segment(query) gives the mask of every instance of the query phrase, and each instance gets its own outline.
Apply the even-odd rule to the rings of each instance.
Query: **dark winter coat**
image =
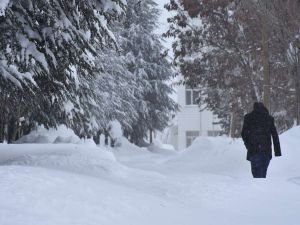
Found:
[[[245,115],[244,122],[241,134],[245,145],[248,151],[247,154],[247,160],[251,160],[251,156],[261,152],[267,154],[271,160],[272,156],[272,149],[271,136],[272,136],[274,148],[275,156],[281,156],[281,151],[279,139],[276,128],[274,124],[274,117],[270,116],[268,110],[262,105],[256,105],[251,113]]]

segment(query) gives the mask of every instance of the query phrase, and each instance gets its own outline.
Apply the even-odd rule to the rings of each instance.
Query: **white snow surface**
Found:
[[[29,134],[25,135],[15,142],[17,144],[48,144],[52,143],[57,144],[81,144],[95,146],[95,144],[92,139],[81,139],[77,136],[75,134],[73,130],[69,129],[64,125],[61,125],[56,128],[50,128],[49,130],[45,128],[42,126],[37,127],[37,129],[33,131]]]
[[[123,140],[121,148],[108,148],[84,144],[0,144],[0,225],[7,225],[160,225],[281,225],[299,225],[300,217],[299,211],[300,207],[300,150],[300,127],[296,127],[280,136],[283,156],[279,158],[273,158],[270,164],[267,179],[252,179],[249,163],[246,159],[246,151],[240,139],[234,140],[225,137],[209,138],[198,138],[189,149],[179,152],[152,147],[150,151],[145,148],[139,148]],[[53,135],[40,134],[46,136],[62,136],[51,131]]]
[[[120,138],[121,138],[123,134],[122,127],[119,121],[118,120],[114,120],[110,122],[108,126],[109,128],[109,133],[111,137],[115,139]]]

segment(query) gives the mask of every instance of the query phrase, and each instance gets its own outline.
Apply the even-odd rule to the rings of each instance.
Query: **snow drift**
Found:
[[[250,169],[250,165],[246,158],[246,151],[240,138],[236,140],[224,137],[200,137],[187,149],[180,152],[176,152],[169,150],[139,148],[122,139],[123,146],[113,149],[84,144],[19,144],[12,145],[0,144],[0,219],[1,225],[69,225],[73,224],[86,225],[113,225],[117,224],[130,225],[176,224],[181,225],[185,224],[194,225],[203,224],[222,225],[264,225],[268,224],[277,225],[298,225],[299,221],[300,195],[300,167],[298,162],[300,141],[300,127],[295,127],[280,136],[283,157],[273,158],[270,165],[267,179],[252,179]],[[56,132],[51,139],[51,143],[59,136]]]
[[[51,143],[60,144],[84,144],[95,145],[94,141],[91,139],[81,139],[75,134],[73,130],[68,128],[64,125],[61,125],[56,128],[53,128],[47,129],[42,126],[40,126],[35,130],[34,130],[27,135],[25,135],[19,139],[14,143],[19,144],[26,144],[30,143],[41,144],[47,144]]]

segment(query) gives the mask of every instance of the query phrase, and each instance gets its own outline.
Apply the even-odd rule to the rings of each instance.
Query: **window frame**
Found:
[[[198,130],[188,130],[185,132],[186,146],[187,147],[188,147],[192,144],[194,140],[200,136],[200,131]],[[195,134],[191,134],[193,131],[194,133]],[[190,132],[190,135],[189,134]]]
[[[188,106],[198,106],[197,102],[194,100],[196,99],[200,97],[200,89],[198,88],[192,88],[188,86],[185,86],[185,105]],[[188,99],[188,94],[186,93],[190,92],[189,97]],[[197,95],[197,96],[195,99],[195,95]],[[188,100],[189,98],[189,102]]]

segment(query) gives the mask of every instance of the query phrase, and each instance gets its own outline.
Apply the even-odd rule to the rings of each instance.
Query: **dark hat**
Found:
[[[268,109],[266,108],[262,102],[255,102],[253,105],[254,112],[255,111],[265,113],[269,113]]]

